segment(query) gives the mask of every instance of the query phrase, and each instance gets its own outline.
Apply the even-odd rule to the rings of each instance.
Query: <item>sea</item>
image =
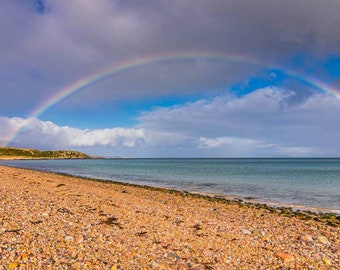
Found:
[[[65,174],[90,178],[172,189],[207,194],[214,196],[223,196],[258,203],[263,203],[273,206],[291,207],[296,210],[309,210],[317,212],[328,212],[340,215],[340,158],[227,158],[223,159],[211,158],[205,159],[177,158],[167,159],[162,158],[158,159],[102,159],[68,160],[1,160],[0,165],[4,165]]]

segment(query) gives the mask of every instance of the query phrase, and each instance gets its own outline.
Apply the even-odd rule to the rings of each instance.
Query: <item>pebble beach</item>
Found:
[[[337,216],[330,216],[331,222],[318,218],[310,218],[306,215],[288,213],[268,207],[174,191],[164,189],[134,186],[105,181],[97,181],[49,173],[0,166],[0,269],[242,269],[340,269],[340,229]]]

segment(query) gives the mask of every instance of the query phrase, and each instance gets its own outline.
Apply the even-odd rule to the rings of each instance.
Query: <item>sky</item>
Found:
[[[107,157],[340,157],[340,152],[340,11],[340,1],[336,0],[208,0],[156,0],[1,0],[0,8],[0,145],[40,149],[72,149]]]

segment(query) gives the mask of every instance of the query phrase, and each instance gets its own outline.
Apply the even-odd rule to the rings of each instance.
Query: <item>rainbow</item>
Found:
[[[39,106],[31,113],[31,117],[36,117],[44,112],[57,103],[63,100],[69,96],[92,85],[109,77],[138,68],[149,65],[173,61],[178,60],[178,61],[195,60],[224,61],[239,63],[243,63],[263,67],[265,65],[249,57],[215,53],[189,52],[191,53],[179,53],[169,54],[139,58],[122,62],[89,75],[76,81],[75,82],[60,90],[56,94]]]
[[[42,114],[53,106],[71,95],[84,89],[96,83],[114,75],[149,65],[173,61],[194,60],[223,61],[227,62],[242,63],[255,66],[281,70],[286,74],[301,81],[334,97],[340,100],[340,93],[334,88],[332,88],[320,81],[310,78],[292,70],[286,70],[274,65],[260,61],[248,56],[232,54],[212,52],[184,52],[180,53],[170,53],[166,54],[149,56],[121,62],[114,65],[98,71],[82,78],[61,89],[54,95],[45,101],[31,112],[28,118],[35,118]],[[13,131],[8,137],[5,142],[5,146],[9,144],[19,133],[20,131],[26,124]]]

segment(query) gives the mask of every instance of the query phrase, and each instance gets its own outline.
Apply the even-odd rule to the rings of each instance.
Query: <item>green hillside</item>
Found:
[[[88,159],[92,158],[92,157],[84,153],[78,151],[68,150],[43,151],[33,149],[17,148],[5,147],[0,147],[0,159]]]

